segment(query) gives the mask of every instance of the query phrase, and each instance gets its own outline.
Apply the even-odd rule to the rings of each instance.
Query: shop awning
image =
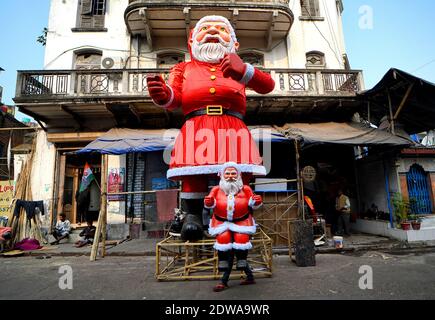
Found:
[[[151,152],[163,150],[170,145],[173,144],[179,132],[178,130],[142,130],[123,128],[114,128],[109,131],[82,149],[76,152],[77,154],[86,153],[90,153],[94,152],[98,153],[114,155],[120,155],[130,153]]]
[[[379,83],[373,88],[360,94],[360,97],[367,102],[367,107],[360,110],[365,117],[370,117],[370,122],[380,125],[383,117],[390,115],[390,102],[392,115],[395,121],[402,124],[406,132],[413,134],[431,130],[435,128],[435,84],[414,76],[398,69],[390,69]]]
[[[175,140],[179,133],[179,129],[146,130],[122,128],[114,128],[109,131],[82,149],[76,152],[76,154],[89,153],[93,152],[114,155],[119,155],[131,153],[152,152],[164,150],[174,144]],[[254,126],[249,128],[252,135],[255,141],[261,141],[280,142],[289,140],[281,133],[270,126]]]
[[[363,124],[354,122],[338,123],[332,121],[327,123],[293,123],[284,125],[279,131],[289,139],[293,140],[298,139],[304,146],[312,144],[334,144],[358,146],[384,145],[389,146],[408,146],[412,144],[410,140],[397,136],[391,134],[385,131],[367,126]]]

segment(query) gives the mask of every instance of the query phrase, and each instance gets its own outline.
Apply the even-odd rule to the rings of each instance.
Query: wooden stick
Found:
[[[106,248],[105,244],[107,235],[107,187],[108,165],[108,155],[104,154],[102,156],[102,172],[101,176],[102,196],[102,203],[104,203],[104,206],[102,208],[103,219],[102,230],[102,249],[101,256],[104,258],[106,254]]]

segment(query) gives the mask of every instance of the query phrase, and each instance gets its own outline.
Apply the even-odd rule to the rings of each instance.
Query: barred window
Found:
[[[263,67],[264,65],[264,58],[263,54],[254,52],[245,52],[247,53],[242,53],[240,54],[240,58],[246,63],[248,63],[256,67]]]
[[[185,61],[185,57],[184,54],[177,53],[173,53],[165,52],[167,53],[158,54],[157,59],[157,67],[163,69],[170,68],[180,63]]]
[[[300,0],[302,12],[302,16],[305,17],[320,17],[320,11],[319,0]]]

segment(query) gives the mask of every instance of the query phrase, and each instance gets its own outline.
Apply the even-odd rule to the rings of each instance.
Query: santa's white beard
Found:
[[[243,186],[243,182],[241,178],[239,178],[235,181],[227,181],[223,179],[221,179],[219,186],[222,191],[227,195],[235,195],[239,193],[242,190]]]
[[[207,37],[202,44],[196,41],[195,40],[192,46],[192,54],[194,59],[202,62],[211,63],[219,63],[223,59],[226,54],[234,52],[234,46],[231,42],[225,45],[221,39],[219,43],[213,43],[205,42]]]

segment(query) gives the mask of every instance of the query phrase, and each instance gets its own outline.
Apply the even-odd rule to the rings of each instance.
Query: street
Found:
[[[341,299],[435,299],[435,252],[394,255],[374,251],[354,255],[347,254],[331,255],[317,255],[317,266],[312,268],[299,268],[289,260],[289,256],[275,256],[274,261],[274,277],[264,279],[257,279],[257,284],[249,287],[239,285],[237,280],[230,281],[230,288],[220,293],[213,293],[212,288],[218,281],[201,281],[157,282],[154,277],[155,261],[154,257],[108,257],[91,263],[88,257],[53,257],[49,259],[38,259],[34,257],[0,258],[0,268],[2,272],[0,276],[0,299],[83,300],[129,299],[138,300],[209,300],[213,299],[236,300],[248,300]],[[370,266],[373,271],[373,289],[362,290],[359,286],[360,278],[365,275],[359,273],[361,266]],[[72,270],[72,288],[58,285],[67,281],[58,281],[65,273],[67,269]]]

